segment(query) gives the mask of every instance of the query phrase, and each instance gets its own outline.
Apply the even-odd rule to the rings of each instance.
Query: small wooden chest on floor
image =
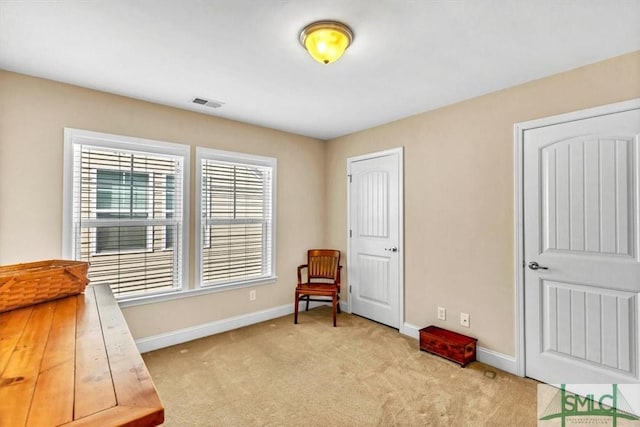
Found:
[[[476,347],[477,339],[470,337],[434,326],[429,326],[420,330],[420,350],[429,352],[447,359],[459,364],[463,367],[469,363],[476,360]]]

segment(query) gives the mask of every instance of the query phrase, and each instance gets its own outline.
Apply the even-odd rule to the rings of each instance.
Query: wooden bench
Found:
[[[85,293],[18,309],[0,314],[0,427],[69,425],[74,426],[154,426],[164,422],[164,409],[148,371],[135,345],[119,307],[107,285],[87,286]]]

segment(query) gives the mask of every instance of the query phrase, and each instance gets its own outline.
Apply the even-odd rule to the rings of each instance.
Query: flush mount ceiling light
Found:
[[[342,23],[335,21],[317,21],[306,26],[301,32],[299,36],[300,43],[306,48],[312,58],[323,64],[329,64],[334,62],[340,58],[353,40],[353,32],[349,27]]]

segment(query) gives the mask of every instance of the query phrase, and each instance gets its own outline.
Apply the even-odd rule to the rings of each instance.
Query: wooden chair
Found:
[[[339,303],[340,291],[340,275],[342,266],[339,265],[340,259],[340,250],[318,249],[308,250],[307,257],[307,264],[300,265],[297,269],[298,284],[295,291],[294,314],[294,324],[297,324],[299,307],[299,301],[306,301],[306,312],[309,308],[309,301],[331,302],[333,313],[333,326],[336,327],[336,319],[337,315],[340,311]],[[306,276],[306,282],[303,282],[303,270],[307,269]],[[325,298],[311,298],[315,296]]]

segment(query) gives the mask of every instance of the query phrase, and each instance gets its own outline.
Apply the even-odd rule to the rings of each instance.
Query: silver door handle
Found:
[[[532,270],[537,270],[539,269],[548,270],[548,267],[544,267],[539,265],[537,262],[533,261],[528,264],[528,267]]]
[[[396,252],[398,251],[398,248],[397,247],[393,247],[391,248],[384,248],[385,251]]]

